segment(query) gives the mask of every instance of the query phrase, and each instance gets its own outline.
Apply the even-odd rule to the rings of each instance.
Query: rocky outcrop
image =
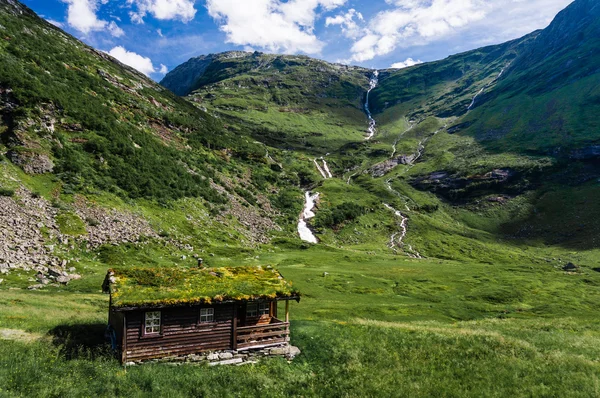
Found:
[[[158,237],[146,220],[134,214],[122,211],[108,210],[91,205],[82,198],[78,198],[73,205],[72,211],[87,223],[85,234],[76,237],[62,233],[56,217],[64,211],[54,206],[46,199],[38,197],[24,188],[19,188],[13,197],[0,196],[0,274],[6,274],[13,270],[37,271],[36,279],[38,283],[29,287],[34,290],[50,284],[65,284],[80,277],[70,263],[70,259],[64,258],[63,252],[74,248],[76,243],[92,248],[96,248],[104,244],[115,244],[138,241],[141,236]]]
[[[392,170],[399,165],[407,165],[411,164],[416,159],[417,155],[411,154],[413,155],[401,155],[377,164],[369,169],[368,172],[374,177],[381,177],[388,173]]]
[[[411,181],[411,185],[421,190],[433,192],[442,196],[452,201],[463,199],[467,197],[481,196],[493,193],[498,190],[504,193],[522,190],[524,188],[518,186],[512,187],[511,184],[518,178],[518,173],[514,170],[507,168],[495,169],[483,174],[477,174],[469,176],[463,176],[453,175],[445,171],[440,171],[432,173],[428,175],[415,178]]]
[[[16,151],[12,150],[7,152],[6,157],[15,164],[19,166],[28,174],[40,174],[51,173],[54,168],[54,164],[50,158],[46,155],[29,151]]]
[[[256,199],[258,206],[254,206],[245,199],[240,196],[235,194],[235,187],[244,184],[242,180],[233,181],[223,174],[217,173],[221,184],[220,185],[211,180],[211,187],[221,194],[227,197],[229,204],[229,208],[223,212],[223,214],[217,217],[217,220],[225,224],[229,223],[226,216],[230,215],[241,224],[245,228],[237,228],[233,226],[239,233],[245,236],[248,240],[252,244],[269,242],[269,233],[273,231],[280,231],[281,227],[274,222],[275,212],[271,207],[270,203],[264,195],[256,195]]]

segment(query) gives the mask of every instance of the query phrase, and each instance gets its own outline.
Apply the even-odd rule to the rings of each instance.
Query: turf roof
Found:
[[[111,293],[112,305],[116,307],[143,307],[188,305],[229,301],[283,298],[299,299],[299,293],[291,287],[291,283],[285,280],[278,271],[270,267],[252,267],[206,268],[205,269],[172,267],[166,268],[114,268],[109,270],[103,287]]]

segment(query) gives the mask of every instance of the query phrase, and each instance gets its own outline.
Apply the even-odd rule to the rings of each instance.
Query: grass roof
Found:
[[[299,293],[291,287],[291,283],[285,280],[278,271],[270,267],[247,267],[211,268],[183,268],[179,267],[159,268],[114,268],[109,270],[103,287],[110,292],[113,307],[143,307],[189,305],[230,301],[282,298],[288,298],[299,299]]]

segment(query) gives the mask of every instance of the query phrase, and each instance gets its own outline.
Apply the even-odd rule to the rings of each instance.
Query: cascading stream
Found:
[[[300,216],[298,224],[298,231],[300,238],[304,241],[311,243],[318,243],[318,239],[316,237],[307,225],[307,221],[315,216],[313,210],[315,206],[315,203],[319,196],[319,193],[315,193],[313,196],[309,191],[305,191],[305,205],[303,210]]]
[[[370,93],[373,89],[377,87],[378,81],[379,71],[375,70],[370,81],[370,87],[366,94],[366,98],[364,106],[364,110],[368,117],[369,125],[368,131],[369,135],[364,140],[370,140],[376,133],[376,122],[372,116],[370,109],[369,102]]]
[[[324,157],[319,158],[321,159],[313,159],[313,161],[317,169],[321,175],[324,179],[333,178],[333,176]],[[323,165],[321,168],[321,166],[318,161],[318,160],[322,161]]]
[[[503,68],[500,72],[496,78],[487,84],[473,97],[472,101],[468,107],[467,110],[468,111],[472,110],[475,104],[477,99],[485,90],[487,88],[497,81],[503,74],[505,70],[505,68]]]

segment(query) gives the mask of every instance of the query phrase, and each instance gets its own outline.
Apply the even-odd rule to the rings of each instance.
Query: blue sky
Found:
[[[546,27],[557,13],[569,4],[572,0],[21,0],[28,6],[48,20],[92,46],[108,53],[159,81],[165,73],[193,56],[230,50],[256,50],[275,53],[304,54],[334,62],[340,62],[375,68],[401,67],[415,63],[437,60],[456,53],[517,38],[537,29]]]

